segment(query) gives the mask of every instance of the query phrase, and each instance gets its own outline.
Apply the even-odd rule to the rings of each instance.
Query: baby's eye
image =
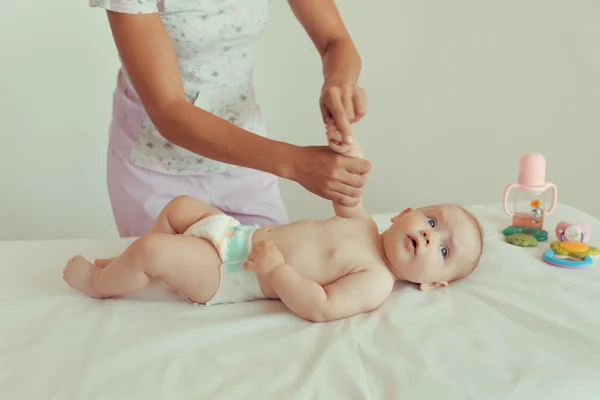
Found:
[[[441,246],[441,253],[444,258],[446,258],[448,254],[448,249],[443,246]]]
[[[435,227],[435,221],[433,219],[429,218],[427,218],[427,220],[430,226],[433,228]]]

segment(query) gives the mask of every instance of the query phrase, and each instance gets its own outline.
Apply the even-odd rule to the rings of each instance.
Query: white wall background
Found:
[[[594,0],[514,0],[496,1],[464,0],[412,1],[372,0],[368,2],[341,0],[337,3],[365,61],[361,83],[369,93],[370,113],[356,128],[365,151],[374,166],[365,195],[366,206],[374,213],[437,202],[482,203],[499,201],[506,184],[516,179],[519,156],[528,151],[539,151],[548,158],[547,178],[559,186],[559,200],[600,217],[600,51],[600,5]],[[103,11],[87,7],[87,0],[22,0],[5,3],[0,19],[0,119],[2,126],[0,148],[0,240],[116,236],[105,184],[105,158],[112,92],[119,63]],[[257,59],[256,83],[273,137],[301,144],[324,143],[317,102],[321,79],[318,55],[283,1],[273,2],[271,20]],[[292,218],[319,218],[331,215],[331,205],[287,181],[282,187]]]

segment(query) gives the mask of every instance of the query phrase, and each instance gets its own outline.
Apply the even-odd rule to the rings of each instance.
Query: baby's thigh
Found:
[[[223,214],[222,211],[196,198],[189,196],[179,196],[172,200],[165,208],[168,220],[171,226],[176,232],[181,233],[185,232],[189,227],[201,219],[214,214]]]
[[[161,262],[155,264],[156,270],[154,277],[160,279],[167,285],[193,302],[200,303],[205,303],[211,299],[218,290],[220,282],[220,272],[221,260],[214,246],[206,240],[190,236],[176,235],[162,235],[161,249],[163,254],[157,255],[157,260]]]

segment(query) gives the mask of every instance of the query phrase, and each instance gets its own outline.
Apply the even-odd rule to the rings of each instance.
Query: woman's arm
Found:
[[[149,116],[162,136],[174,144],[198,154],[215,160],[262,171],[295,181],[308,190],[326,199],[349,206],[356,204],[359,200],[360,189],[365,183],[364,175],[370,171],[370,164],[367,160],[344,157],[323,146],[297,146],[265,138],[243,129],[189,103],[185,96],[175,52],[159,14],[125,14],[108,11],[109,22],[118,51],[125,69]]]
[[[108,18],[115,42],[123,64],[150,118],[163,136],[174,144],[206,157],[223,162],[267,172],[289,179],[293,173],[289,170],[290,160],[295,154],[295,146],[265,138],[247,131],[193,105],[186,100],[174,48],[158,14],[135,15],[125,14],[108,11]]]
[[[361,68],[361,60],[350,36],[344,25],[334,0],[287,0],[292,10],[314,44],[323,61],[323,71],[325,80],[338,80],[344,83],[357,83]]]
[[[324,82],[320,101],[324,122],[330,119],[334,119],[338,128],[346,136],[351,136],[350,124],[359,121],[366,113],[366,93],[356,85],[361,71],[361,59],[347,30],[344,25],[334,0],[288,0],[292,10],[314,44],[322,58]]]

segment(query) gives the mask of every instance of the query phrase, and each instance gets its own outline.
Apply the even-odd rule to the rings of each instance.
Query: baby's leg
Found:
[[[182,234],[193,224],[202,219],[215,214],[222,214],[222,212],[216,208],[197,199],[190,196],[178,196],[169,202],[163,209],[155,221],[150,229],[150,233]],[[95,260],[95,265],[100,268],[104,268],[112,262],[114,258],[100,259]]]
[[[182,234],[192,225],[198,221],[211,215],[224,213],[218,209],[191,196],[178,196],[172,200],[165,206],[156,220],[150,229],[150,232],[177,234]]]
[[[64,279],[69,285],[91,297],[106,298],[131,294],[145,288],[153,278],[158,278],[175,290],[188,298],[191,302],[205,303],[213,297],[219,286],[221,260],[214,246],[207,241],[195,237],[160,233],[149,233],[132,243],[123,253],[104,268],[99,268],[82,257],[74,257],[67,265],[64,272]]]

